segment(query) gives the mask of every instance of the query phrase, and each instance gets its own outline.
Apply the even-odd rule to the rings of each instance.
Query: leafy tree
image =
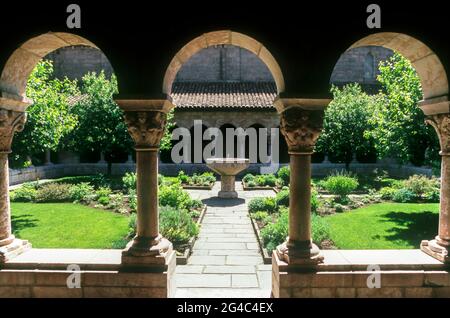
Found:
[[[166,125],[165,132],[162,139],[161,138],[160,146],[161,158],[163,162],[171,162],[171,151],[174,144],[174,141],[171,140],[172,136],[172,133],[175,128],[176,125],[174,121],[174,109],[172,109],[167,115],[167,121]]]
[[[360,157],[365,158],[376,157],[376,152],[374,147],[375,139],[365,133],[370,127],[369,120],[371,115],[370,110],[380,100],[375,96],[371,96],[363,92],[359,84],[355,83],[346,85],[341,89],[334,86],[331,88],[334,98],[327,108],[325,114],[323,131],[317,143],[317,150],[328,154],[332,160],[346,163],[348,165],[352,160],[355,153]]]
[[[387,156],[395,158],[404,163],[409,161],[417,165],[423,164],[425,159],[425,150],[428,149],[429,157],[435,157],[438,151],[436,147],[438,144],[436,135],[432,128],[424,124],[425,116],[418,106],[418,102],[422,99],[422,92],[420,80],[415,70],[409,61],[396,52],[388,61],[380,63],[378,80],[381,84],[383,89],[380,95],[384,101],[381,103],[375,103],[372,109],[372,115],[370,121],[374,128],[370,130],[370,134],[376,141],[375,145],[381,157]]]
[[[126,125],[123,118],[123,113],[113,99],[113,95],[118,92],[117,78],[113,75],[109,80],[105,75],[103,71],[99,75],[94,72],[86,74],[82,79],[81,91],[82,97],[78,103],[73,107],[73,112],[78,116],[79,120],[72,134],[67,139],[66,147],[74,151],[80,152],[85,151],[109,153],[118,151],[129,152],[132,150],[133,143],[128,133]]]
[[[27,122],[23,131],[14,137],[12,148],[14,155],[13,160],[17,163],[23,163],[27,157],[41,154],[46,150],[56,150],[61,140],[73,130],[77,123],[77,116],[70,111],[70,105],[69,100],[71,96],[79,95],[79,91],[77,87],[77,82],[66,78],[60,79],[53,78],[53,65],[52,61],[46,60],[42,60],[36,66],[31,73],[27,83],[26,96],[33,100],[33,104],[28,107],[27,112]]]

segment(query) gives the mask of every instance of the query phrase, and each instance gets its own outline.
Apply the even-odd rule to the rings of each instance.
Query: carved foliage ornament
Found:
[[[323,122],[324,112],[321,110],[306,110],[299,107],[293,107],[288,109],[281,114],[281,126],[280,124],[281,131],[285,138],[290,152],[299,153],[312,153],[317,140],[319,137],[323,127]]]
[[[13,111],[0,108],[0,153],[9,153],[11,150],[11,145],[13,137],[15,132],[19,132],[23,130],[26,120],[26,113]]]
[[[426,123],[434,127],[438,135],[440,142],[442,154],[450,155],[450,114],[440,114],[428,116],[426,120]]]
[[[128,131],[134,141],[137,148],[155,148],[159,147],[160,141],[163,137],[166,123],[166,113],[155,111],[137,111],[135,112],[125,112],[125,121],[128,127]]]

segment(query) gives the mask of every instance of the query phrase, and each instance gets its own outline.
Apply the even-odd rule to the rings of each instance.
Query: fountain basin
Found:
[[[237,198],[238,196],[235,190],[235,179],[236,175],[249,167],[249,159],[241,158],[210,158],[206,159],[206,163],[209,168],[221,176],[221,189],[218,194],[219,198]]]

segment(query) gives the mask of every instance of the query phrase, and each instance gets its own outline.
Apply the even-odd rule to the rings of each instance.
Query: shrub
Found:
[[[257,175],[254,180],[257,186],[264,186],[265,182],[265,176],[263,175]]]
[[[68,184],[49,183],[40,187],[37,191],[35,201],[39,203],[50,202],[72,202],[72,198],[70,192],[72,185]]]
[[[285,167],[280,168],[277,173],[277,177],[281,180],[282,186],[288,186],[290,182],[290,171],[289,166],[285,166]]]
[[[320,205],[320,202],[318,196],[318,191],[313,188],[312,187],[311,196],[311,212],[316,213],[317,213],[318,209]]]
[[[86,201],[86,198],[94,193],[94,187],[88,183],[84,182],[78,184],[72,185],[69,192],[71,197],[73,201],[76,201],[81,202]]]
[[[265,248],[270,252],[276,248],[279,245],[285,241],[288,235],[288,224],[289,214],[287,209],[283,209],[280,214],[276,222],[270,223],[261,230],[261,235]]]
[[[110,201],[110,196],[112,193],[111,189],[107,187],[100,187],[99,189],[95,191],[96,197],[97,195],[97,200],[100,204],[104,205],[108,205]]]
[[[160,174],[158,174],[158,185],[162,185],[164,181],[164,177]]]
[[[184,244],[189,241],[191,237],[197,236],[199,231],[197,224],[193,221],[190,215],[187,211],[175,209],[171,207],[161,207],[160,210],[160,230],[162,235],[170,241],[175,244]]]
[[[425,193],[423,197],[424,197],[424,200],[431,203],[439,203],[440,201],[440,190],[435,188],[435,189],[432,190]]]
[[[136,184],[137,178],[136,173],[126,173],[122,179],[123,185],[125,189],[128,193],[129,190],[136,190]]]
[[[242,179],[243,182],[247,183],[252,181],[253,183],[255,180],[255,176],[254,176],[251,174],[246,174]]]
[[[181,186],[177,184],[172,184],[174,185],[169,185],[161,186],[159,190],[159,206],[169,206],[174,208],[183,209],[189,209],[191,203],[191,199],[189,195]]]
[[[417,197],[421,197],[426,193],[432,191],[434,190],[432,189],[439,189],[440,185],[439,184],[439,180],[436,178],[429,178],[425,176],[421,175],[414,175],[407,179],[404,183],[404,187],[414,193]]]
[[[379,192],[380,195],[383,200],[392,200],[395,194],[395,193],[399,190],[392,187],[383,187],[385,188],[381,188]]]
[[[359,186],[358,180],[354,177],[348,174],[341,172],[334,175],[329,176],[323,183],[324,188],[331,193],[337,195],[341,199],[345,198]]]
[[[276,183],[277,179],[275,175],[271,174],[265,174],[264,176],[263,174],[264,181],[263,185],[272,187],[276,185]]]
[[[202,201],[195,199],[191,199],[186,202],[186,208],[190,210],[195,209],[199,209],[203,207],[203,205]]]
[[[393,201],[401,203],[411,203],[417,201],[418,198],[417,198],[416,194],[411,191],[411,190],[404,188],[403,188],[396,191],[393,196]]]
[[[269,214],[277,212],[278,209],[275,198],[269,197],[265,197],[267,198],[255,198],[250,201],[248,205],[249,212],[252,213],[262,211],[268,212]]]
[[[276,202],[278,206],[284,206],[288,207],[289,205],[289,190],[282,190],[276,194]]]
[[[137,210],[137,198],[136,191],[134,190],[130,190],[128,194],[128,199],[129,205],[131,212],[136,212]]]
[[[206,172],[202,174],[201,177],[202,180],[205,185],[211,184],[216,182],[217,179],[216,179],[215,175],[211,172]]]
[[[251,217],[255,220],[260,221],[264,221],[270,218],[269,214],[266,212],[262,211],[258,211],[251,214]]]
[[[34,185],[30,184],[25,184],[20,187],[10,192],[10,201],[15,202],[31,202],[35,201],[37,193],[37,191]]]
[[[178,177],[178,178],[182,184],[189,184],[190,180],[190,177],[188,175],[187,176],[183,170],[180,170],[177,177]]]
[[[121,193],[117,193],[115,194],[111,194],[108,199],[109,199],[107,203],[103,205],[107,205],[107,208],[115,211],[116,212],[124,214],[128,212],[125,206],[124,201],[124,195]]]
[[[279,245],[283,243],[286,239],[288,235],[288,226],[289,216],[288,209],[283,208],[276,222],[271,223],[264,227],[261,231],[261,235],[265,246],[268,251],[272,251]],[[312,239],[314,243],[319,245],[325,240],[330,240],[330,227],[325,218],[313,214],[311,219],[312,225]]]
[[[247,182],[247,186],[250,187],[256,187],[256,184],[254,180],[251,180]]]
[[[325,218],[318,215],[313,214],[312,217],[311,221],[312,225],[312,238],[313,242],[319,245],[324,241],[326,240],[330,240],[330,227],[326,219]]]

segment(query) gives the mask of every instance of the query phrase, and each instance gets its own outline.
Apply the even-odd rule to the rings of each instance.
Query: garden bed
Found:
[[[242,186],[244,191],[262,190],[272,190],[276,192],[278,192],[277,187],[267,186],[254,186],[250,187],[244,182],[242,182]]]
[[[182,255],[177,255],[176,258],[176,264],[179,265],[186,265],[189,258],[192,253],[192,250],[196,240],[197,240],[197,237],[192,237],[186,245],[186,247]],[[200,226],[202,222],[207,211],[207,205],[204,205],[204,206],[201,213],[199,217],[196,221],[197,226],[201,227]]]
[[[260,229],[258,223],[253,218],[249,218],[251,219],[252,226],[258,241],[259,246],[261,254],[262,255],[264,264],[271,264],[272,262],[272,253],[269,253],[265,247],[264,246],[263,240],[261,236]]]
[[[213,186],[214,188],[214,183],[213,183],[209,185],[197,185],[183,184],[182,182],[181,187],[182,185],[183,189],[190,190],[212,190]]]

